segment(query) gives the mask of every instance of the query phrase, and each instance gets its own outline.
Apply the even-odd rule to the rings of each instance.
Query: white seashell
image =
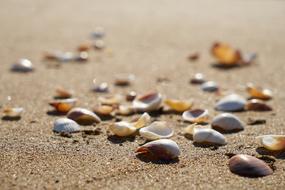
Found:
[[[212,128],[219,130],[218,131],[220,130],[224,132],[228,132],[239,131],[244,129],[244,123],[236,116],[230,113],[223,113],[213,118],[212,124],[211,122]]]
[[[157,93],[148,93],[138,98],[133,101],[133,107],[136,111],[143,112],[148,112],[158,110],[160,108],[162,100],[162,98],[161,94]]]
[[[80,126],[74,121],[70,119],[66,118],[61,118],[57,119],[54,123],[54,126],[53,131],[55,132],[62,133],[60,132],[71,133],[76,132],[80,130]]]
[[[265,135],[261,136],[258,136],[257,139],[259,139],[262,146],[267,149],[272,151],[276,151],[285,150],[285,135]]]
[[[236,94],[233,94],[226,96],[220,100],[216,103],[215,108],[220,111],[239,111],[243,110],[246,103],[246,100],[241,96]]]
[[[201,73],[196,73],[192,79],[191,78],[190,83],[195,84],[203,84],[205,81],[204,75]]]
[[[147,113],[143,113],[145,114],[142,114],[138,120],[134,123],[135,128],[139,129],[146,126],[149,122],[150,124],[151,119],[150,115]]]
[[[33,66],[31,61],[27,59],[19,59],[16,63],[12,65],[11,70],[17,72],[29,72],[34,70]]]
[[[218,91],[219,88],[216,82],[212,81],[207,81],[209,82],[204,82],[201,87],[202,90],[208,92],[214,92]]]
[[[109,128],[111,132],[118,136],[124,137],[125,136],[129,136],[136,132],[137,128],[135,127],[133,123],[128,122],[124,121],[120,121],[122,122],[117,122],[110,126]]]
[[[145,144],[138,148],[136,151],[137,154],[147,154],[156,158],[157,159],[165,160],[169,160],[177,158],[180,154],[180,149],[176,142],[172,141],[174,140],[166,139],[159,139],[161,140],[156,140]]]
[[[205,109],[193,109],[195,110],[190,110],[183,112],[182,117],[185,121],[188,121],[194,123],[204,123],[208,121],[209,119],[209,113],[207,109],[203,110]]]
[[[91,36],[95,39],[100,39],[104,37],[105,35],[105,29],[104,28],[99,26],[100,27],[96,27],[94,31],[95,32],[92,32]]]
[[[167,123],[162,121],[158,121],[154,122],[148,126],[140,129],[139,131],[140,135],[148,140],[154,140],[166,138],[170,138],[174,133],[172,128],[168,126],[167,127]]]
[[[20,107],[16,107],[12,108],[8,107],[9,108],[4,108],[3,111],[4,117],[14,118],[21,117],[21,115],[24,110],[24,108]]]
[[[80,124],[90,124],[97,123],[101,122],[101,120],[96,114],[89,110],[82,108],[72,108],[67,114],[67,116],[68,118],[73,120]]]
[[[193,137],[193,141],[198,143],[215,144],[220,145],[224,145],[226,144],[226,140],[223,134],[219,133],[219,132],[209,128],[195,128],[194,130]]]

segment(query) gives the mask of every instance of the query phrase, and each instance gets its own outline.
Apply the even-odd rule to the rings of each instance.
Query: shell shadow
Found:
[[[257,149],[256,147],[256,152],[261,155],[265,155],[272,156],[277,159],[285,159],[285,152],[283,151],[270,151],[262,147],[258,147]]]
[[[222,64],[218,62],[215,62],[211,64],[211,68],[212,67],[216,69],[223,70],[229,70],[242,68],[243,66],[237,64],[229,65]]]
[[[1,119],[4,121],[17,121],[21,119],[21,116],[13,117],[7,116],[3,116]]]
[[[135,136],[123,137],[122,137],[115,135],[111,135],[107,137],[108,141],[109,141],[114,144],[120,144],[126,142],[126,141],[133,142],[135,141]]]
[[[47,115],[52,116],[63,116],[67,114],[63,113],[62,113],[55,110],[50,110],[46,112]]]
[[[179,162],[179,158],[177,158],[169,160],[164,160],[158,159],[154,157],[147,154],[137,154],[136,157],[137,158],[143,162],[148,163],[158,164],[163,165],[168,164],[166,165],[170,164],[174,164]]]
[[[236,129],[229,131],[223,130],[219,128],[215,127],[211,127],[214,129],[219,132],[223,134],[232,134],[240,132],[244,130],[245,129]]]
[[[212,150],[216,150],[222,145],[217,145],[209,144],[201,143],[193,142],[193,144],[195,147],[206,148],[210,148]]]

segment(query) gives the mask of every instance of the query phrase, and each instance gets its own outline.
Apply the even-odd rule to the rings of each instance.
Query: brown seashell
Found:
[[[80,44],[77,48],[78,51],[81,52],[86,52],[90,50],[90,44],[84,43],[86,44]]]
[[[191,54],[188,56],[189,61],[190,60],[191,61],[195,61],[199,59],[200,58],[200,54],[197,52],[195,52]]]
[[[133,74],[120,74],[115,77],[115,82],[113,83],[117,86],[129,86],[133,81],[135,77]]]
[[[62,99],[67,99],[72,97],[72,92],[67,90],[68,89],[61,88],[63,87],[59,87],[56,89],[56,93],[55,98]]]
[[[113,106],[117,106],[121,103],[122,99],[123,98],[119,95],[114,95],[116,96],[99,97],[98,100],[101,104],[106,105]]]
[[[246,103],[245,108],[246,110],[257,111],[272,111],[272,107],[268,105],[264,102],[260,100],[256,99],[252,99],[250,100]]]
[[[104,116],[108,116],[112,115],[113,111],[114,111],[114,107],[107,105],[98,105],[100,106],[96,106],[93,110],[96,114]]]
[[[126,100],[128,101],[132,101],[136,98],[137,94],[135,91],[133,91],[129,92],[126,96]]]
[[[89,125],[95,123],[100,123],[101,121],[101,120],[96,114],[89,110],[82,108],[74,108],[68,112],[67,117],[68,118],[73,120],[80,124],[87,125]]]
[[[193,84],[201,84],[205,82],[205,79],[203,74],[201,73],[196,73],[193,77],[192,79],[191,77],[190,83]]]
[[[263,161],[255,157],[248,155],[243,154],[239,154],[234,156],[229,160],[229,167],[231,172],[241,176],[248,177],[261,177],[265,176],[270,175],[273,173],[273,170]]]
[[[72,109],[76,104],[77,103],[77,99],[71,98],[72,99],[68,99],[56,100],[51,102],[48,104],[55,108],[55,110],[62,113],[66,113]]]
[[[271,90],[262,88],[263,87],[255,86],[251,83],[248,83],[246,89],[247,91],[251,97],[252,98],[254,98],[264,100],[268,100],[272,98],[272,94]]]
[[[216,42],[218,43],[214,43],[211,49],[211,51],[212,55],[216,58],[220,65],[221,64],[227,66],[231,66],[236,65],[241,61],[242,57],[241,58],[241,53],[237,50],[233,48],[229,45],[224,43],[222,43]]]

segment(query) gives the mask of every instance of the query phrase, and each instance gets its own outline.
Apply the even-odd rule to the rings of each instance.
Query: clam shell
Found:
[[[260,142],[263,147],[271,151],[284,151],[285,149],[285,135],[261,135],[263,136],[258,136],[257,139],[259,139]]]
[[[62,132],[69,133],[78,132],[80,130],[80,126],[74,121],[70,119],[66,118],[61,118],[57,119],[54,123],[54,126],[53,131],[56,132],[60,133]]]
[[[171,160],[177,158],[180,154],[180,149],[176,142],[172,141],[174,140],[166,139],[159,139],[161,140],[156,140],[145,144],[139,147],[136,151],[137,154],[147,154],[160,160]]]
[[[195,110],[190,110],[183,112],[182,116],[185,121],[188,121],[194,123],[204,123],[208,122],[209,118],[209,115],[208,110],[200,109],[193,109]]]
[[[193,102],[191,101],[183,101],[172,99],[165,99],[164,102],[168,107],[177,112],[183,112],[190,109],[193,106]]]
[[[224,145],[226,144],[226,140],[223,134],[222,134],[217,131],[210,128],[194,128],[193,133],[193,141],[197,143],[207,144],[220,145]]]
[[[19,59],[16,63],[12,65],[11,70],[17,72],[30,72],[34,70],[33,65],[31,61],[27,59]]]
[[[92,90],[95,92],[101,93],[105,93],[109,92],[109,87],[108,83],[104,82],[102,83],[98,84],[100,85],[95,85]]]
[[[73,120],[80,124],[88,125],[90,124],[97,123],[101,122],[101,120],[96,114],[89,110],[82,108],[77,107],[79,108],[74,108],[70,110],[67,114],[67,116],[68,118]]]
[[[133,107],[136,111],[143,112],[148,112],[158,110],[160,108],[162,100],[162,98],[161,94],[157,93],[153,92],[155,93],[149,93],[142,96],[138,98],[133,101]]]
[[[246,110],[257,111],[272,111],[272,107],[268,105],[264,102],[260,100],[256,99],[252,99],[250,100],[246,103],[245,108]]]
[[[263,100],[267,100],[271,99],[273,95],[272,96],[272,91],[268,89],[265,89],[261,87],[257,86],[255,86],[251,83],[248,83],[246,89],[247,91],[251,97],[252,98],[260,99]]]
[[[49,103],[49,104],[54,107],[56,111],[63,113],[67,113],[69,111],[76,105],[77,101],[77,99],[71,98],[72,99],[68,99],[56,100]]]
[[[68,89],[65,89],[61,87],[60,87],[56,89],[56,93],[55,98],[66,99],[73,97],[72,96],[72,92],[67,90]]]
[[[270,175],[273,173],[273,170],[263,161],[255,157],[248,155],[243,154],[239,154],[230,158],[229,163],[229,168],[231,172],[241,176],[248,177],[261,177],[265,176]]]
[[[154,122],[148,126],[140,129],[139,132],[141,136],[148,140],[155,140],[159,139],[170,138],[174,133],[172,128],[168,126],[166,122],[161,121],[157,121],[155,122]]]
[[[101,105],[94,107],[93,111],[97,114],[99,115],[106,116],[111,116],[114,110],[114,107],[107,105]]]
[[[137,129],[134,125],[134,124],[129,122],[123,121],[119,121],[121,122],[117,122],[110,126],[109,129],[112,133],[116,135],[121,137],[128,136],[129,136],[135,133]]]
[[[244,129],[244,123],[236,116],[230,113],[222,113],[213,118],[213,120],[211,124],[213,128],[219,131],[226,132],[230,132],[239,131]]]
[[[212,81],[207,81],[209,82],[204,82],[201,87],[202,90],[206,92],[215,92],[219,90],[219,87],[216,82]]]
[[[205,79],[203,74],[201,73],[196,73],[192,79],[190,81],[191,84],[201,84],[205,82]]]
[[[235,94],[231,94],[227,96],[226,96],[217,102],[215,106],[215,109],[221,111],[239,111],[244,110],[244,107],[246,103],[246,100],[242,97],[239,95]]]
[[[12,107],[14,108],[10,107],[5,108],[3,109],[3,113],[4,117],[14,118],[21,117],[21,115],[24,110],[24,108],[20,107]]]

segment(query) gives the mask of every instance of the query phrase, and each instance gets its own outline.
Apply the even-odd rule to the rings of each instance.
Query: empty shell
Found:
[[[177,158],[180,154],[180,149],[176,142],[172,141],[174,140],[166,139],[159,139],[161,140],[156,140],[145,144],[139,147],[136,151],[137,154],[145,154],[151,157],[161,160],[171,160]]]
[[[239,111],[244,110],[244,107],[246,103],[246,101],[242,96],[235,94],[231,94],[227,96],[226,96],[220,100],[216,103],[215,108],[216,109],[220,111]]]
[[[8,108],[4,108],[3,111],[3,115],[4,117],[13,118],[17,118],[21,117],[21,115],[24,110],[23,108],[19,107],[12,107],[14,108],[10,107],[6,107]]]
[[[263,135],[256,138],[259,139],[262,146],[267,149],[271,151],[284,151],[285,149],[285,135]]]
[[[113,124],[109,127],[109,130],[113,133],[118,136],[124,137],[125,136],[129,136],[135,133],[137,129],[134,125],[134,124],[129,122],[123,121],[119,121],[121,122],[117,122]]]
[[[73,120],[80,124],[88,125],[90,124],[97,123],[101,122],[101,120],[96,114],[89,110],[82,108],[74,108],[70,110],[67,115],[68,118]]]
[[[248,155],[243,154],[239,154],[230,158],[229,163],[229,167],[231,172],[241,176],[248,177],[261,177],[265,176],[270,175],[273,173],[273,170],[263,161],[255,157]]]
[[[226,140],[223,134],[222,134],[217,131],[210,128],[201,128],[195,127],[193,130],[193,141],[197,143],[212,145],[224,145],[226,144]]]
[[[99,97],[98,100],[102,105],[117,106],[121,103],[122,99],[123,98],[119,95],[114,95],[116,96]]]
[[[193,105],[193,102],[191,101],[184,101],[172,99],[165,99],[164,102],[169,108],[177,112],[183,112],[190,109]]]
[[[185,121],[188,121],[194,123],[204,123],[208,122],[209,118],[209,114],[207,109],[193,109],[195,110],[190,110],[183,112],[182,117]]]
[[[49,103],[49,104],[54,107],[56,111],[63,113],[67,113],[69,111],[76,105],[77,99],[71,98],[72,99],[68,99],[56,100]]]
[[[33,65],[31,61],[27,59],[19,59],[16,63],[12,65],[11,70],[17,72],[29,72],[34,70]]]
[[[239,64],[239,63],[241,60],[241,54],[238,50],[234,49],[229,45],[224,43],[222,43],[216,42],[218,43],[214,43],[211,49],[212,54],[217,60],[219,64],[227,66],[231,66]]]
[[[111,116],[114,110],[115,110],[114,107],[107,105],[100,105],[95,107],[94,107],[93,111],[97,114],[99,115],[106,116]]]
[[[196,73],[192,79],[190,81],[191,84],[201,84],[205,82],[205,79],[203,74],[201,73]]]
[[[216,82],[212,81],[207,81],[209,82],[204,82],[201,87],[202,90],[206,92],[215,92],[219,90],[219,87]]]
[[[162,100],[162,98],[161,94],[157,93],[153,92],[155,93],[149,93],[142,96],[138,98],[133,101],[133,108],[137,111],[142,112],[146,112],[158,110],[160,108]]]
[[[54,126],[53,131],[58,133],[62,133],[62,132],[66,133],[70,133],[77,132],[80,130],[80,126],[74,121],[70,119],[66,118],[61,118],[57,119],[54,123]]]
[[[131,102],[132,101],[136,98],[137,95],[135,91],[133,91],[129,92],[126,96],[126,100]]]
[[[121,115],[127,116],[133,114],[134,112],[133,107],[132,106],[124,105],[120,105],[117,110],[116,113],[116,114]]]
[[[268,100],[272,98],[272,91],[268,89],[265,89],[261,87],[257,86],[255,86],[251,83],[247,84],[247,85],[246,89],[249,94],[251,98],[261,99],[264,100]]]
[[[154,122],[148,126],[140,129],[139,132],[141,136],[148,140],[155,140],[159,139],[170,138],[174,133],[172,128],[168,126],[166,122],[161,121],[157,121],[155,122]]]
[[[244,129],[244,123],[236,116],[230,113],[222,113],[213,118],[213,120],[211,124],[213,128],[219,131],[224,132],[232,132],[239,131]]]
[[[105,93],[109,92],[109,87],[108,83],[104,82],[97,85],[95,85],[95,80],[94,83],[94,87],[91,89],[95,92],[101,93]]]
[[[272,107],[268,105],[264,102],[260,100],[256,99],[252,99],[250,100],[246,103],[245,108],[246,110],[257,111],[271,111],[272,109]]]

